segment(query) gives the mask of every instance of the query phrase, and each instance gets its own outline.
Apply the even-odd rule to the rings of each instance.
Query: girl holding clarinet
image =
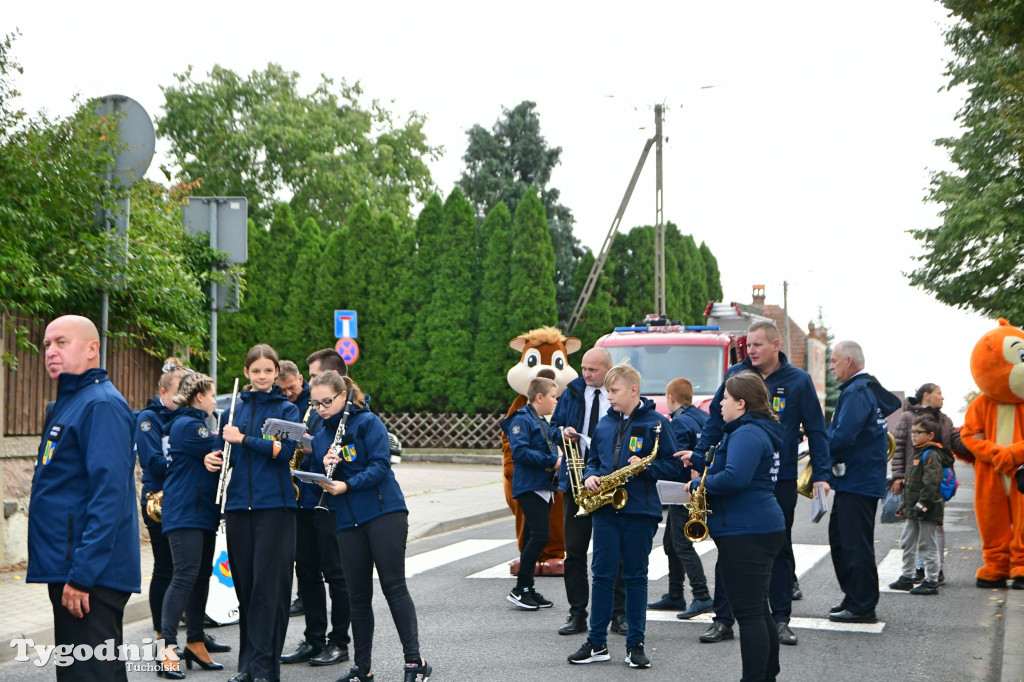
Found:
[[[297,507],[289,466],[296,445],[296,441],[263,439],[262,428],[267,419],[276,418],[298,423],[302,416],[275,383],[280,371],[278,354],[270,345],[261,344],[250,348],[244,363],[244,375],[250,382],[238,396],[232,425],[227,425],[228,414],[222,414],[219,445],[232,444],[228,465],[232,472],[226,492],[225,518],[227,543],[234,585],[239,604],[240,640],[238,674],[231,682],[249,682],[261,678],[280,680],[280,660],[288,624],[296,534],[295,515]],[[220,452],[211,452],[205,459],[208,470],[219,472],[222,460]]]
[[[174,565],[173,577],[164,597],[162,608],[163,619],[161,631],[167,648],[163,670],[165,678],[181,680],[184,676],[177,664],[178,623],[181,612],[186,613],[187,643],[181,655],[190,669],[194,661],[205,670],[222,670],[223,666],[212,661],[205,644],[204,617],[212,567],[216,533],[219,522],[219,510],[215,501],[218,476],[205,468],[204,459],[217,437],[207,427],[206,420],[216,406],[214,381],[206,374],[190,373],[181,380],[174,402],[178,406],[169,430],[169,465],[164,487],[165,491],[162,516],[164,532],[170,547]]]
[[[374,680],[371,663],[374,622],[372,603],[374,567],[404,650],[404,682],[426,682],[432,673],[431,667],[420,655],[415,607],[406,585],[405,554],[408,532],[408,512],[403,495],[391,468],[388,435],[383,422],[369,411],[364,394],[350,378],[326,371],[310,382],[311,405],[325,422],[314,437],[313,456],[322,458],[331,481],[319,483],[322,488],[334,496],[330,505],[336,516],[339,548],[350,597],[355,666],[337,682],[370,682]]]

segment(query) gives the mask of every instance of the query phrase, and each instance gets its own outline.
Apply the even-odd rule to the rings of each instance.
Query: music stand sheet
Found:
[[[690,503],[690,494],[685,491],[685,483],[663,480],[657,480],[656,487],[662,505],[680,505]]]

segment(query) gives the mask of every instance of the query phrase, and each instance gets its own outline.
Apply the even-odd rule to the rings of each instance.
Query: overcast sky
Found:
[[[959,425],[962,395],[973,388],[968,359],[977,338],[996,323],[937,303],[905,279],[921,249],[905,230],[935,226],[938,207],[923,202],[931,170],[949,167],[933,139],[954,134],[961,93],[940,92],[948,53],[941,35],[949,20],[939,2],[924,0],[691,2],[487,2],[415,1],[231,3],[187,0],[155,4],[113,0],[98,6],[87,3],[11,3],[4,9],[4,31],[21,30],[12,52],[26,70],[17,80],[24,109],[67,115],[73,95],[129,94],[155,116],[164,102],[160,89],[191,64],[198,79],[217,63],[244,75],[273,61],[303,75],[303,87],[311,89],[319,74],[354,82],[398,112],[417,111],[426,115],[428,141],[445,147],[445,156],[430,169],[440,190],[447,195],[462,171],[467,129],[477,122],[490,129],[503,110],[527,99],[536,101],[544,136],[564,151],[551,181],[576,216],[576,236],[595,251],[600,248],[646,139],[653,135],[653,104],[665,103],[664,217],[709,246],[718,258],[726,300],[749,302],[752,284],[766,284],[768,302],[782,305],[783,281],[788,281],[790,314],[805,329],[820,309],[838,339],[856,339],[864,346],[868,367],[889,389],[909,392],[928,380],[943,386],[948,412]],[[655,222],[653,153],[631,201],[622,228]]]

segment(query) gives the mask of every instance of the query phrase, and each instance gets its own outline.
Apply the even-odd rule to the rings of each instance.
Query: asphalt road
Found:
[[[696,639],[707,627],[707,622],[686,622],[649,613],[645,645],[653,667],[645,671],[633,671],[624,664],[624,637],[610,634],[611,662],[572,667],[565,660],[585,639],[584,635],[565,637],[556,634],[566,615],[562,582],[557,578],[538,578],[537,589],[555,602],[555,608],[534,612],[518,611],[504,599],[514,582],[502,566],[516,556],[512,520],[505,519],[413,542],[408,549],[409,586],[417,607],[422,652],[434,668],[433,680],[582,680],[596,682],[638,675],[648,680],[735,680],[740,674],[739,641],[700,645]],[[810,501],[800,499],[793,539],[805,558],[798,567],[804,599],[794,603],[794,628],[800,644],[782,648],[782,679],[803,681],[879,679],[922,680],[999,680],[1002,650],[1001,601],[1022,593],[974,588],[973,574],[980,560],[979,539],[973,517],[969,471],[960,473],[963,485],[946,514],[947,551],[945,569],[947,583],[936,597],[912,596],[905,593],[883,593],[879,604],[880,632],[828,630],[827,611],[840,597],[827,548],[827,518],[819,525],[810,524]],[[375,679],[383,681],[401,679],[402,652],[385,603],[378,590],[376,597]],[[886,583],[896,577],[889,569],[896,555],[900,525],[876,526],[876,557]],[[347,671],[348,663],[326,668],[295,665],[282,667],[283,680],[335,680]],[[0,680],[53,680],[54,669],[16,661],[0,665]],[[652,579],[649,590],[652,600],[667,590],[660,530],[652,554]],[[225,680],[234,674],[235,657],[230,653],[216,658],[228,666],[228,674],[195,670],[187,675],[194,680]],[[127,625],[124,639],[137,642],[152,634],[146,621]],[[301,638],[303,624],[300,616],[292,619],[285,651],[293,650]],[[237,646],[237,625],[211,630],[218,640]],[[712,576],[716,552],[709,540],[702,560],[708,575]],[[130,672],[129,680],[155,679],[152,672]]]

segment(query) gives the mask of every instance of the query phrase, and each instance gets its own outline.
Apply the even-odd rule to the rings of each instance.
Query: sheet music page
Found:
[[[320,481],[327,482],[332,481],[326,475],[314,472],[307,472],[293,469],[290,473],[298,479],[306,483],[315,484]]]
[[[829,510],[827,497],[822,486],[814,486],[814,493],[812,499],[812,511],[811,518],[813,523],[818,523]]]
[[[685,483],[663,480],[656,481],[656,487],[662,505],[678,505],[690,503],[690,494],[685,491]]]

